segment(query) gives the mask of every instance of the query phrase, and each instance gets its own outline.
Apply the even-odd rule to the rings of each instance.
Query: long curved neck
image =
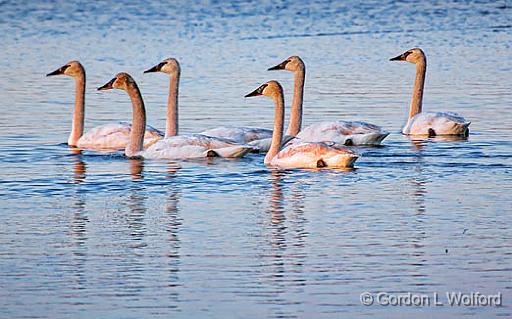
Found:
[[[84,130],[85,104],[85,92],[86,78],[85,71],[83,70],[75,79],[76,86],[75,95],[75,99],[73,116],[71,132],[68,138],[68,145],[72,146],[76,146],[80,138],[83,134]]]
[[[167,110],[166,127],[165,138],[178,135],[178,92],[180,76],[180,71],[177,71],[176,73],[170,76],[170,80],[168,100]]]
[[[271,144],[270,148],[265,157],[264,162],[265,164],[269,164],[273,158],[277,155],[280,150],[282,142],[284,123],[284,115],[285,115],[283,94],[279,93],[275,95],[274,94],[273,99],[275,103],[275,112],[274,125]]]
[[[130,157],[138,155],[143,149],[144,136],[146,125],[146,113],[144,103],[140,92],[136,83],[130,83],[126,90],[131,100],[133,109],[131,133],[130,138],[130,143],[126,147],[125,151],[125,155]]]
[[[426,73],[426,65],[427,67],[426,59],[416,62],[416,75],[414,84],[413,93],[410,106],[409,119],[422,112],[422,104],[424,85]]]
[[[294,77],[294,94],[293,94],[289,124],[286,135],[295,136],[299,133],[301,129],[303,108],[303,95],[305,80],[305,66],[295,72]]]

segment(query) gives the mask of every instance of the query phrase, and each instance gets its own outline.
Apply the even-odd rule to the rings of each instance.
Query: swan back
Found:
[[[465,120],[463,117],[456,113],[448,112],[426,112],[418,114],[409,120],[402,131],[403,134],[420,135],[467,135],[468,127],[471,122]]]

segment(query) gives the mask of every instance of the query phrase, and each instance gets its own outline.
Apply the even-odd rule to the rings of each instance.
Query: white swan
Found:
[[[287,134],[297,137],[289,143],[306,142],[313,142],[330,141],[347,145],[378,145],[390,134],[377,125],[359,121],[326,121],[313,124],[301,130],[302,120],[303,97],[306,68],[302,59],[297,56],[291,56],[277,65],[267,70],[287,70],[294,73],[294,91],[291,108],[290,121]]]
[[[264,164],[284,168],[311,168],[326,167],[341,168],[352,167],[359,156],[354,152],[345,147],[335,143],[330,144],[322,142],[301,142],[290,145],[281,150],[283,134],[285,108],[282,87],[277,81],[269,81],[244,97],[264,95],[272,98],[275,103],[275,118],[271,146],[265,157]]]
[[[85,95],[86,75],[83,66],[77,61],[71,61],[58,69],[46,75],[48,76],[61,75],[67,75],[75,78],[76,86],[75,102],[71,132],[68,139],[68,145],[88,149],[121,149],[125,148],[130,139],[131,124],[124,122],[110,123],[95,127],[84,135]],[[144,144],[150,145],[163,137],[163,133],[147,125],[144,138]]]
[[[217,156],[228,157],[241,157],[251,150],[250,146],[236,144],[231,141],[206,136],[198,134],[175,136],[171,136],[158,141],[144,151],[143,138],[146,122],[146,113],[143,100],[137,85],[131,76],[126,73],[119,73],[110,81],[104,85],[98,88],[98,90],[106,90],[115,88],[125,90],[128,94],[132,103],[133,113],[132,128],[129,142],[125,149],[125,155],[129,157],[136,157],[141,156],[146,158],[159,159],[185,159]]]
[[[416,64],[416,73],[408,120],[401,132],[406,135],[425,135],[429,136],[448,135],[454,135],[465,136],[469,135],[469,126],[471,122],[467,121],[461,116],[455,113],[447,112],[432,112],[422,113],[422,102],[427,63],[425,53],[419,48],[413,48],[396,57],[390,59],[390,61],[407,61]]]

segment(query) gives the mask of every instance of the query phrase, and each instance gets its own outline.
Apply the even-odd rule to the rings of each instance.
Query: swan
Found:
[[[430,112],[422,113],[422,102],[427,63],[425,53],[419,48],[413,48],[396,57],[390,59],[390,61],[405,61],[416,64],[416,75],[410,107],[409,116],[407,123],[402,129],[402,133],[406,135],[426,135],[430,137],[442,135],[450,135],[469,136],[469,126],[471,122],[467,121],[461,116],[455,113],[449,112]]]
[[[346,145],[378,145],[390,134],[377,125],[359,121],[326,121],[313,124],[301,130],[302,121],[303,97],[306,69],[305,64],[299,56],[291,56],[279,64],[268,69],[269,71],[278,70],[286,70],[294,73],[294,92],[292,102],[290,118],[290,122],[287,134],[297,137],[291,141],[291,143],[302,142],[313,142],[330,141]]]
[[[178,92],[181,69],[179,62],[173,58],[168,58],[144,72],[145,73],[161,72],[166,73],[170,76],[170,81],[167,112],[166,137],[174,136],[178,134]],[[270,146],[270,138],[265,138],[265,136],[271,136],[272,130],[261,129],[250,127],[224,127],[201,132],[200,134],[224,140],[228,140],[240,144],[250,145],[253,151],[266,151]]]
[[[130,124],[125,122],[111,123],[106,124],[93,128],[84,135],[85,95],[86,76],[85,70],[79,61],[71,61],[49,74],[46,76],[67,75],[75,78],[76,84],[75,104],[71,132],[68,139],[68,145],[84,149],[124,149],[129,141],[131,128]],[[163,133],[149,126],[145,129],[144,144],[150,145],[163,137]]]
[[[136,83],[130,75],[126,73],[118,73],[114,78],[104,85],[98,88],[98,90],[120,89],[126,91],[131,100],[133,110],[132,129],[130,135],[130,142],[126,145],[125,154],[128,157],[142,157],[152,159],[185,159],[217,156],[226,157],[240,157],[244,155],[252,149],[250,146],[236,144],[231,141],[205,136],[198,134],[176,136],[172,136],[162,139],[151,145],[144,151],[143,137],[146,124],[146,113],[143,100],[139,89]]]
[[[285,146],[282,150],[282,142],[285,110],[282,86],[276,81],[269,81],[244,97],[248,97],[264,95],[273,98],[275,105],[275,115],[271,146],[265,157],[264,162],[266,165],[284,168],[312,168],[327,167],[340,168],[353,167],[354,163],[358,159],[358,154],[339,144],[322,142],[300,142]]]

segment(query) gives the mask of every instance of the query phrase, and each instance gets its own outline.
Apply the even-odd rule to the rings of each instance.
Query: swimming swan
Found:
[[[200,134],[232,141],[241,144],[247,144],[253,146],[253,150],[262,151],[267,151],[270,146],[270,138],[272,134],[272,130],[250,127],[221,127],[201,132]],[[178,93],[181,70],[180,66],[177,60],[173,58],[168,58],[148,70],[143,73],[160,72],[169,74],[170,80],[167,114],[166,137],[173,136],[178,134]]]
[[[46,75],[48,76],[61,75],[67,75],[75,78],[76,86],[75,102],[71,132],[68,139],[68,145],[88,149],[121,149],[125,148],[130,139],[131,124],[124,122],[110,123],[95,127],[85,134],[83,134],[84,130],[85,102],[85,97],[86,75],[83,66],[77,61],[71,61],[58,69]],[[148,126],[145,132],[144,143],[148,145],[155,142],[163,137],[163,133],[149,126]]]
[[[265,157],[264,164],[284,168],[310,168],[327,167],[340,168],[353,167],[354,163],[358,157],[356,153],[343,146],[334,143],[330,144],[322,142],[301,142],[292,144],[281,149],[283,135],[284,117],[285,111],[282,86],[276,81],[269,81],[244,97],[264,95],[273,98],[275,105],[275,118],[271,146]]]
[[[471,122],[467,121],[461,116],[455,113],[449,112],[432,112],[422,113],[422,102],[427,63],[425,53],[419,48],[413,48],[396,57],[390,59],[390,61],[407,61],[416,64],[416,75],[410,107],[409,116],[407,123],[402,129],[402,133],[406,135],[425,135],[429,136],[448,135],[454,135],[465,136],[469,135],[469,126]]]
[[[98,88],[98,90],[106,90],[115,88],[123,90],[127,92],[132,102],[133,113],[132,128],[130,137],[130,141],[125,148],[125,155],[129,157],[141,157],[153,159],[185,159],[217,156],[228,157],[241,157],[251,150],[250,146],[236,144],[230,141],[219,139],[198,134],[175,136],[171,136],[158,141],[145,150],[143,148],[143,134],[146,124],[146,113],[143,100],[139,89],[136,83],[130,75],[126,73],[118,73],[115,78],[104,85]]]
[[[358,121],[326,121],[313,124],[307,127],[301,131],[302,120],[303,98],[306,68],[302,59],[297,56],[291,56],[278,65],[268,69],[269,71],[274,70],[286,70],[294,73],[294,91],[291,108],[290,121],[287,134],[297,137],[289,143],[304,142],[312,142],[331,141],[346,145],[379,145],[382,141],[389,133],[385,131],[380,127],[369,123]]]

